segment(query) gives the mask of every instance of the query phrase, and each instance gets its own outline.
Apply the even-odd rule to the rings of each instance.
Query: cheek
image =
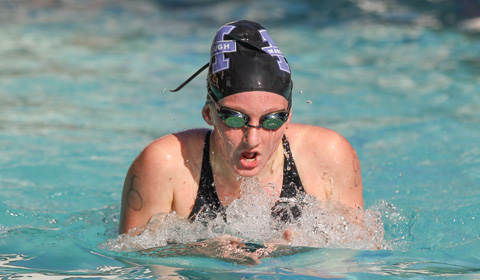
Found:
[[[272,152],[273,154],[279,147],[279,145],[281,145],[283,141],[282,140],[284,136],[286,131],[286,127],[284,126],[281,127],[281,128],[275,131],[270,133],[269,148]]]
[[[284,130],[279,130],[272,132],[268,132],[263,140],[263,141],[265,144],[265,148],[269,150],[270,151],[275,151],[278,147],[279,143],[281,143],[283,135],[284,135]]]
[[[217,139],[219,139],[219,146],[223,155],[226,159],[230,158],[234,153],[237,148],[241,145],[241,140],[242,142],[243,135],[241,130],[228,129],[222,130],[222,128],[218,127],[217,128]]]

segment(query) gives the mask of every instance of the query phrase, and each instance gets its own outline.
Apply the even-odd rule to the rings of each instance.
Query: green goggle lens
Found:
[[[282,119],[278,118],[269,118],[271,119],[267,119],[262,122],[262,127],[266,128],[264,129],[275,130],[279,128],[284,124],[284,121]]]
[[[224,120],[225,124],[226,124],[230,127],[235,128],[240,128],[245,126],[246,122],[243,118],[235,116],[231,116],[233,117],[228,117]]]
[[[250,127],[259,128],[263,128],[269,130],[275,130],[280,128],[286,121],[288,117],[288,113],[285,111],[276,112],[266,115],[261,118],[259,126],[253,126],[248,123],[249,117],[245,114],[241,112],[234,110],[225,108],[221,108],[218,112],[220,117],[224,122],[228,126],[234,128],[241,128],[245,126]]]

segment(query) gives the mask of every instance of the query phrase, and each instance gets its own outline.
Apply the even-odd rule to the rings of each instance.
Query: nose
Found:
[[[252,126],[247,126],[249,127],[245,127],[244,139],[246,143],[250,147],[255,147],[259,145],[261,141],[260,134],[262,129],[260,128],[262,127]]]

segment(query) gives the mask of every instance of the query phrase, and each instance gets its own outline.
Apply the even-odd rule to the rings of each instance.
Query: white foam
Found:
[[[383,225],[378,211],[370,210],[365,211],[352,209],[338,204],[317,201],[314,197],[309,195],[293,199],[285,205],[302,203],[303,207],[301,216],[289,225],[271,217],[271,208],[279,198],[272,196],[273,185],[260,186],[256,180],[243,178],[242,187],[242,197],[233,201],[226,209],[226,220],[220,216],[206,224],[196,221],[191,222],[177,217],[175,212],[167,214],[165,213],[154,216],[144,231],[139,236],[121,235],[115,240],[110,240],[106,246],[113,250],[138,250],[166,246],[173,243],[187,244],[202,240],[214,239],[227,235],[238,237],[249,242],[268,243],[277,243],[285,245],[332,248],[362,249],[366,250],[384,248],[383,233]],[[293,238],[287,241],[282,238],[286,230],[291,230]]]

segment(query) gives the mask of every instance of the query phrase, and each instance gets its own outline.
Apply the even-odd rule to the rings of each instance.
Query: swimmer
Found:
[[[225,208],[241,195],[242,178],[256,178],[261,186],[265,185],[274,186],[273,195],[282,198],[293,198],[299,195],[312,195],[320,201],[339,203],[354,209],[363,209],[362,181],[358,157],[355,151],[346,139],[336,132],[322,127],[291,123],[292,109],[292,88],[291,69],[285,57],[268,33],[260,24],[249,21],[238,21],[225,24],[219,29],[213,40],[209,62],[183,84],[179,89],[208,67],[206,102],[201,112],[203,119],[212,129],[193,129],[167,135],[156,140],[147,146],[133,162],[126,176],[123,191],[119,233],[139,234],[155,214],[173,212],[186,219],[207,221],[223,214]],[[290,216],[273,207],[272,215],[286,222],[301,215],[301,207],[293,207]],[[285,232],[284,239],[294,238],[291,232]]]

